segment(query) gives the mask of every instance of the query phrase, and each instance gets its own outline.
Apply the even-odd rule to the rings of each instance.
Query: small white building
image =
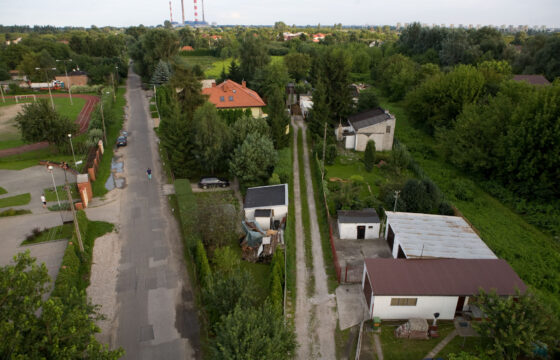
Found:
[[[312,95],[300,95],[299,104],[302,114],[303,118],[307,118],[309,112],[313,107]]]
[[[338,216],[338,230],[340,239],[376,239],[379,237],[380,225],[380,220],[375,210],[375,209],[366,208],[362,210],[340,210],[337,212]]]
[[[288,184],[285,184],[256,187],[247,189],[244,204],[245,220],[258,222],[259,226],[264,230],[269,230],[276,220],[280,223],[286,217],[288,210]]]
[[[452,258],[475,259],[496,259],[497,257],[462,217],[426,214],[386,211],[385,237],[394,258]]]
[[[374,140],[376,147],[376,151],[383,151],[392,149],[396,120],[394,116],[387,111],[381,108],[377,108],[353,115],[348,118],[348,126],[343,127],[341,124],[335,131],[338,141],[344,141],[344,145],[346,149],[352,149],[356,151],[364,151],[369,140]]]
[[[516,296],[518,290],[522,293],[526,292],[527,287],[505,260],[501,259],[387,259],[377,258],[365,260],[362,282],[362,288],[370,317],[378,317],[384,320],[418,318],[433,319],[435,313],[439,313],[439,319],[450,320],[454,318],[456,313],[469,310],[469,299],[477,294],[481,288],[486,291],[494,290],[499,296]]]

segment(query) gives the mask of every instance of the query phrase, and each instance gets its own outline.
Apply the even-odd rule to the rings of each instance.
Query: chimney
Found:
[[[185,19],[184,4],[184,0],[181,0],[182,17],[182,26],[186,25],[185,24]]]
[[[246,88],[246,82],[244,79],[242,82],[242,87],[245,88]]]

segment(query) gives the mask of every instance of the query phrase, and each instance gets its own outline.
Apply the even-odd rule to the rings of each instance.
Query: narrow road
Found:
[[[304,164],[307,196],[310,218],[313,261],[313,275],[315,279],[315,293],[311,301],[314,305],[315,315],[315,329],[318,342],[318,348],[314,352],[319,351],[318,358],[325,359],[336,359],[336,354],[334,336],[337,322],[336,315],[334,310],[336,305],[334,294],[329,294],[322,246],[315,201],[306,136],[306,126],[302,123],[299,130],[303,132],[303,144]]]
[[[310,307],[307,296],[307,279],[308,275],[305,260],[304,232],[302,221],[302,214],[300,188],[299,166],[297,140],[299,128],[296,123],[292,121],[294,146],[293,173],[295,219],[296,262],[296,295],[295,326],[296,334],[299,345],[297,356],[298,359],[303,360],[309,359],[310,347]]]
[[[336,359],[336,353],[334,342],[334,335],[336,327],[336,315],[334,310],[335,304],[334,295],[328,293],[327,276],[323,256],[322,246],[317,217],[306,138],[305,125],[298,121],[293,121],[294,135],[294,160],[293,164],[296,241],[296,308],[295,323],[297,339],[300,345],[297,358],[302,360],[313,359]],[[305,261],[304,231],[302,223],[302,216],[301,191],[306,191],[307,197],[307,204],[302,204],[309,207],[313,261],[313,268],[308,272]],[[299,131],[302,131],[303,141],[303,166],[305,178],[305,188],[302,189],[299,179],[300,166],[298,158],[297,136]],[[307,295],[308,277],[313,275],[315,284],[315,292],[310,299]]]
[[[191,286],[182,257],[183,251],[179,231],[175,220],[169,210],[162,188],[164,177],[160,164],[151,122],[148,116],[148,106],[145,94],[141,89],[140,78],[129,70],[127,97],[129,106],[127,129],[130,133],[124,164],[127,174],[127,185],[121,197],[121,225],[118,238],[121,243],[121,253],[116,290],[117,294],[117,311],[112,346],[125,348],[125,359],[200,359],[199,342],[199,329]],[[154,172],[152,180],[148,180],[145,171],[150,166]]]

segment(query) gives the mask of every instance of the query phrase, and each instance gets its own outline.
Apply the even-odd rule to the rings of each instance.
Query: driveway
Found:
[[[2,198],[27,193],[31,193],[31,202],[26,205],[12,207],[16,209],[24,209],[31,210],[32,214],[7,217],[0,218],[0,230],[2,234],[0,238],[0,245],[2,249],[0,253],[0,266],[8,265],[17,253],[30,250],[32,256],[37,258],[38,263],[45,263],[53,282],[56,278],[66,246],[66,240],[57,241],[26,246],[20,246],[32,229],[37,227],[41,229],[61,225],[61,213],[65,221],[72,219],[71,213],[67,212],[62,213],[49,211],[43,208],[40,199],[43,189],[53,187],[51,174],[43,166],[35,166],[22,170],[0,170],[0,185],[9,192],[0,196]],[[64,184],[64,171],[55,168],[54,174],[56,186]],[[75,182],[75,175],[67,173],[69,182]],[[52,202],[48,205],[57,204]]]

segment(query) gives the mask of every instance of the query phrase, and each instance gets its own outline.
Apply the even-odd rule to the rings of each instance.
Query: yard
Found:
[[[423,169],[426,174],[438,185],[441,190],[473,225],[480,233],[481,237],[497,256],[506,260],[526,283],[549,303],[556,311],[560,311],[560,244],[551,236],[542,232],[536,227],[528,223],[520,216],[494,198],[477,186],[476,179],[471,179],[446,162],[438,152],[434,139],[420,130],[413,127],[408,118],[401,104],[383,101],[382,106],[390,111],[397,119],[395,136],[407,146],[413,157]],[[473,184],[473,195],[471,200],[461,200],[456,197],[455,185],[458,180]]]
[[[221,59],[217,57],[209,56],[177,56],[176,59],[181,66],[187,67],[191,67],[197,65],[201,67],[204,72],[206,78],[213,79],[217,79],[220,77],[222,70],[224,67],[227,74],[230,65],[233,58]],[[283,56],[271,56],[271,63],[282,61]],[[238,58],[236,61],[239,66]]]
[[[28,204],[30,201],[31,197],[30,193],[24,193],[26,194],[22,194],[9,197],[5,197],[0,199],[0,208],[19,206]]]

